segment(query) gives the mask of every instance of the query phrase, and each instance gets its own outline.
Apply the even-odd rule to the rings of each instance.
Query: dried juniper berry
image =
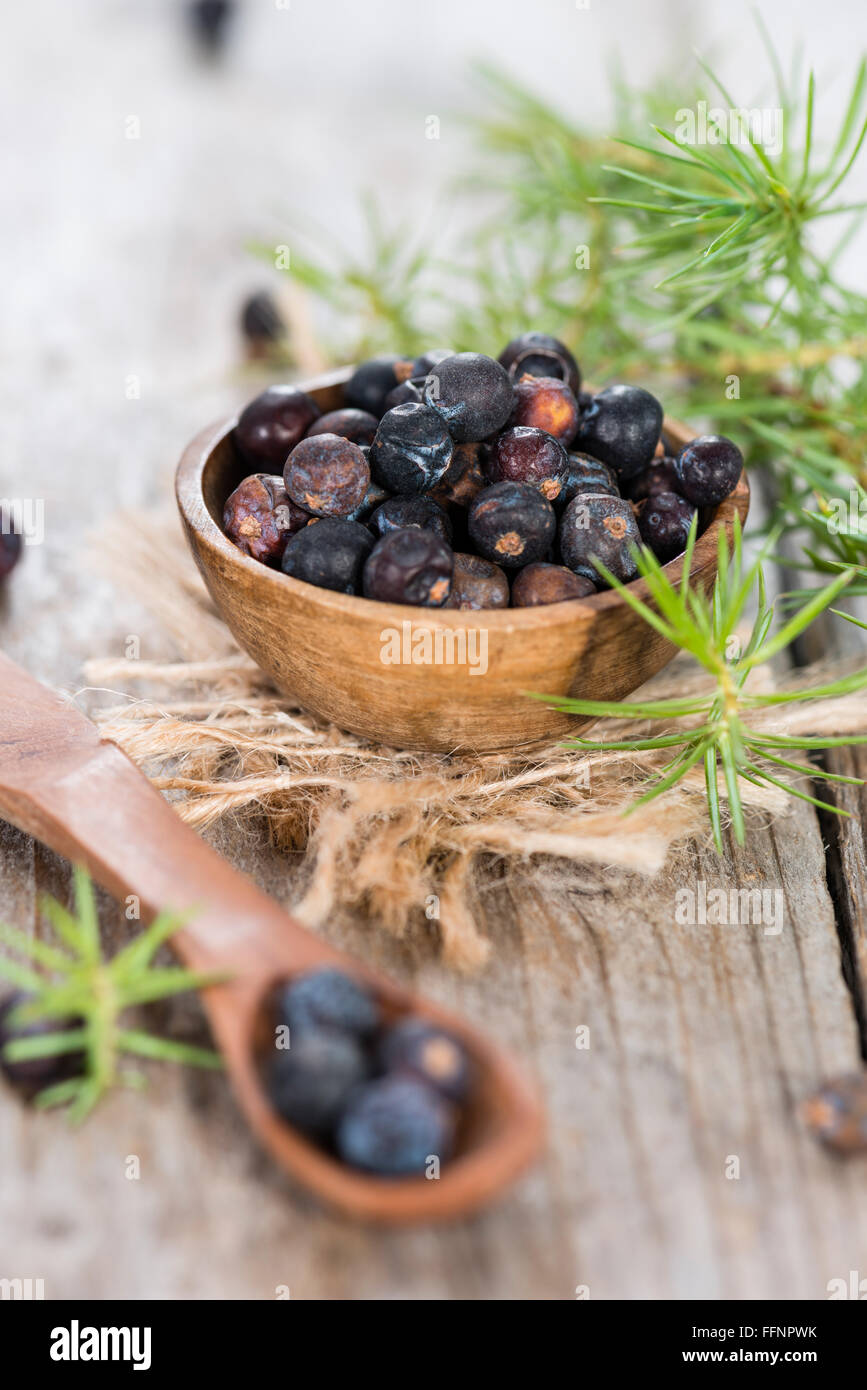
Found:
[[[481,457],[483,446],[479,443],[470,442],[455,445],[451,461],[448,468],[440,480],[430,492],[431,498],[444,506],[449,505],[462,508],[468,507],[482,489],[488,485],[482,468]]]
[[[235,11],[235,0],[188,0],[188,9],[189,21],[194,39],[211,58],[217,56],[225,46],[231,21]]]
[[[743,467],[743,456],[735,444],[725,436],[707,435],[694,439],[681,450],[675,461],[675,468],[679,492],[697,506],[717,505],[734,490]]]
[[[434,348],[420,355],[413,361],[410,375],[412,379],[423,378],[441,362],[454,355],[454,348]]]
[[[363,566],[373,547],[374,539],[367,527],[359,522],[343,518],[325,518],[308,525],[289,539],[284,550],[281,565],[283,572],[290,577],[320,587],[351,595],[361,593]]]
[[[655,458],[646,468],[626,485],[626,490],[630,500],[637,502],[662,492],[679,492],[679,483],[676,475],[674,458],[667,456]]]
[[[563,506],[582,493],[606,493],[613,496],[620,496],[620,491],[615,474],[607,465],[587,454],[570,452],[568,456],[568,466],[558,503]]]
[[[580,413],[575,395],[563,381],[553,377],[537,377],[527,374],[514,384],[515,406],[509,423],[514,426],[532,426],[545,431],[568,447],[574,438],[578,428]]]
[[[559,340],[549,335],[536,332],[528,332],[512,340],[500,354],[498,359],[514,381],[526,374],[538,377],[553,377],[562,380],[576,396],[580,390],[581,376],[578,365],[569,349]]]
[[[290,451],[303,437],[320,414],[319,409],[310,397],[297,387],[289,385],[276,385],[268,388],[247,405],[239,417],[233,436],[241,456],[255,468],[270,472],[282,470]]]
[[[626,583],[635,577],[637,570],[632,548],[640,545],[641,536],[629,501],[607,495],[581,494],[568,505],[560,521],[559,543],[562,562],[572,570],[599,585],[605,583],[593,563],[594,558],[599,559],[616,579]]]
[[[348,514],[347,520],[358,521],[366,524],[375,510],[390,498],[390,494],[380,484],[371,480],[361,504]],[[364,452],[369,446],[360,446]]]
[[[377,1028],[379,1019],[378,1003],[369,987],[350,974],[336,967],[323,967],[299,975],[282,988],[278,1001],[279,1018],[290,1028],[290,1040],[303,1030],[327,1028],[347,1033],[359,1039],[369,1038]]]
[[[439,413],[456,442],[477,441],[488,438],[506,425],[514,406],[514,393],[512,385],[504,368],[492,359],[481,354],[464,352],[445,359],[434,367],[425,379],[424,400]]]
[[[330,1138],[356,1089],[364,1083],[369,1074],[369,1066],[364,1050],[357,1039],[348,1033],[323,1028],[303,1030],[293,1037],[290,1028],[290,1046],[276,1052],[268,1070],[267,1085],[272,1104],[285,1120],[312,1138],[323,1140]]]
[[[227,500],[223,514],[223,524],[226,534],[243,553],[266,564],[279,564],[288,537],[307,525],[310,515],[294,504],[288,495],[281,477],[259,473],[244,479]]]
[[[284,482],[290,499],[310,514],[320,517],[345,517],[362,504],[371,479],[368,461],[360,446],[333,434],[324,434],[306,438],[294,447],[284,467]]]
[[[663,563],[684,552],[695,512],[695,508],[681,496],[670,492],[659,492],[641,501],[636,508],[639,530],[643,541]]]
[[[383,1073],[413,1076],[426,1083],[449,1100],[460,1103],[469,1091],[471,1076],[471,1061],[463,1044],[452,1034],[423,1017],[411,1016],[399,1021],[385,1031],[379,1045],[377,1059]]]
[[[454,1144],[455,1122],[454,1107],[429,1086],[413,1077],[389,1076],[365,1084],[353,1094],[337,1126],[336,1143],[340,1157],[352,1166],[387,1177],[396,1177],[423,1174],[430,1159],[436,1157],[443,1163],[451,1157]]]
[[[4,581],[19,561],[22,551],[22,538],[20,534],[10,528],[9,521],[0,514],[0,567],[0,581]]]
[[[27,1021],[15,1021],[14,1014],[33,1000],[24,991],[7,995],[0,1003],[0,1069],[9,1083],[28,1096],[45,1087],[84,1073],[85,1057],[83,1052],[66,1053],[25,1060],[11,1060],[3,1054],[7,1044],[15,1041],[49,1036],[53,1033],[81,1026],[81,1020],[42,1019]]]
[[[451,609],[470,611],[507,608],[510,600],[509,583],[504,571],[495,563],[473,554],[455,553],[451,594],[445,606]]]
[[[423,380],[417,381],[408,379],[399,383],[385,398],[384,405],[384,414],[397,406],[412,402],[421,403],[423,399]]]
[[[524,483],[535,488],[551,502],[556,501],[561,493],[568,470],[568,456],[562,444],[545,430],[527,425],[518,425],[504,431],[494,439],[487,454],[484,472],[491,483],[510,481]]]
[[[267,290],[250,296],[243,304],[240,317],[241,330],[253,356],[266,356],[275,345],[284,341],[288,335],[286,324],[272,295]]]
[[[538,562],[527,566],[518,572],[512,585],[511,602],[513,607],[532,607],[587,597],[596,591],[596,586],[590,579],[561,565]]]
[[[449,597],[453,566],[453,554],[448,544],[432,531],[413,526],[390,532],[377,541],[364,567],[363,584],[365,597],[393,603],[432,607],[441,607]]]
[[[861,1072],[845,1074],[827,1079],[816,1093],[801,1105],[801,1114],[810,1130],[826,1147],[843,1156],[867,1153],[867,1074]]]
[[[381,419],[370,452],[370,464],[374,477],[392,493],[402,495],[417,494],[434,486],[446,472],[453,453],[453,442],[444,422],[436,410],[423,403],[409,402],[388,411]]]
[[[494,484],[480,493],[470,508],[468,518],[469,534],[478,552],[506,568],[516,568],[543,558],[549,550],[556,533],[556,517],[550,502],[536,489],[526,484],[507,481]]]
[[[414,526],[432,531],[450,544],[452,539],[453,529],[447,513],[430,498],[421,496],[391,498],[375,510],[367,524],[376,537],[381,537],[392,531]]]
[[[360,364],[356,369],[344,387],[344,398],[347,405],[370,413],[378,417],[383,413],[386,395],[398,384],[399,378],[395,366],[403,360],[396,355],[388,355],[370,359]]]
[[[600,459],[614,469],[621,480],[631,478],[650,463],[659,440],[663,416],[662,406],[652,394],[638,386],[621,384],[607,388],[596,395],[581,419],[575,442],[578,449]]]
[[[322,434],[330,433],[360,445],[370,445],[376,432],[378,422],[376,417],[368,412],[352,408],[344,408],[324,414],[309,428],[307,437],[313,437]]]

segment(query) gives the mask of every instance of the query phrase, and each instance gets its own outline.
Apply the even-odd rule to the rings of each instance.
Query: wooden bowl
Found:
[[[584,724],[526,696],[529,691],[601,700],[620,700],[660,670],[674,650],[613,591],[544,607],[473,612],[390,605],[313,587],[247,557],[222,533],[221,520],[225,499],[250,470],[237,458],[230,435],[236,420],[227,419],[202,431],[185,450],[176,475],[177,500],[191,549],[215,605],[238,642],[284,694],[346,730],[390,746],[446,752],[459,749],[492,752],[575,734]],[[709,590],[716,575],[719,529],[731,534],[735,513],[744,521],[749,507],[749,486],[744,472],[733,494],[711,511],[693,554],[693,584]],[[349,368],[301,385],[325,413],[341,407]],[[663,428],[672,445],[679,447],[696,434],[677,421],[666,419]],[[681,574],[680,558],[665,566],[673,580]],[[643,580],[632,584],[637,595],[648,597]]]

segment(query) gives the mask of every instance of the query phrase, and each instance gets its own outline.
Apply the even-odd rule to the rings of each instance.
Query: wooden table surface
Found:
[[[867,1164],[842,1165],[819,1150],[798,1121],[796,1106],[824,1075],[857,1067],[867,953],[864,911],[867,862],[860,820],[830,828],[803,805],[772,826],[753,825],[747,849],[718,858],[704,847],[687,847],[658,882],[535,863],[507,881],[493,873],[482,887],[485,927],[495,944],[491,967],[471,981],[448,974],[425,949],[396,944],[363,920],[334,921],[328,934],[468,1014],[514,1048],[537,1079],[550,1109],[550,1143],[544,1160],[499,1207],[448,1229],[387,1232],[352,1225],[317,1208],[271,1168],[249,1139],[222,1078],[154,1068],[146,1095],[117,1094],[77,1133],[56,1116],[35,1116],[0,1090],[0,1277],[42,1278],[47,1298],[273,1298],[286,1285],[295,1299],[573,1299],[579,1288],[598,1298],[825,1298],[829,1280],[867,1269]],[[234,318],[240,296],[264,279],[242,248],[250,235],[267,236],[274,206],[272,165],[252,157],[261,112],[241,78],[221,90],[207,74],[180,71],[156,93],[147,80],[167,56],[128,19],[113,33],[94,33],[78,64],[63,63],[64,43],[75,41],[75,7],[58,7],[42,96],[34,96],[26,64],[12,65],[0,102],[6,128],[15,130],[15,196],[0,229],[7,292],[0,378],[1,495],[45,500],[45,544],[30,547],[0,611],[2,646],[39,678],[77,690],[86,657],[121,654],[128,635],[139,636],[143,657],[172,656],[173,648],[152,617],[98,576],[87,561],[88,534],[120,506],[155,505],[168,494],[174,463],[188,436],[254,391],[238,377]],[[69,892],[68,866],[9,827],[0,826],[0,918],[34,925],[38,891]],[[786,917],[779,935],[754,926],[678,926],[675,890],[698,884],[783,891]],[[288,905],[299,866],[269,850],[263,838],[228,826],[215,840],[225,856]],[[195,1005],[178,1001],[162,1014],[163,1026],[182,1033],[196,1028]],[[103,899],[104,931],[120,941],[128,930],[116,906]],[[141,138],[127,139],[129,115],[141,117]],[[848,753],[837,760],[844,771],[867,762]],[[129,1179],[128,1156],[140,1157],[141,1178]],[[581,1027],[589,1029],[589,1048],[574,1046]]]

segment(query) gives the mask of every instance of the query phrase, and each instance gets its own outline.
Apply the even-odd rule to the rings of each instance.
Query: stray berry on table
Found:
[[[814,1135],[828,1148],[843,1156],[867,1154],[867,1073],[861,1072],[844,1075],[825,1081],[817,1092],[801,1105],[801,1113],[805,1122]]]
[[[82,1052],[57,1054],[23,1061],[14,1061],[4,1056],[5,1046],[13,1041],[48,1036],[55,1032],[81,1026],[81,1020],[41,1019],[25,1022],[13,1022],[13,1016],[16,1010],[32,1002],[32,997],[23,992],[15,992],[0,1000],[0,1069],[8,1082],[27,1097],[47,1086],[83,1074],[85,1058]]]

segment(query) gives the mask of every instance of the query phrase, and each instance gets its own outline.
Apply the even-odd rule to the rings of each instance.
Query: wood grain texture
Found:
[[[818,823],[807,807],[751,837],[750,851],[723,862],[693,850],[654,886],[606,872],[555,874],[550,863],[530,864],[506,881],[493,868],[479,891],[485,926],[497,946],[489,970],[474,981],[453,979],[421,947],[395,943],[363,919],[332,921],[327,937],[468,1017],[515,1049],[542,1084],[552,1122],[547,1159],[502,1206],[450,1230],[373,1232],[325,1214],[270,1165],[253,1143],[222,1078],[154,1067],[146,1095],[117,1095],[78,1133],[57,1117],[28,1114],[0,1087],[0,1277],[44,1277],[47,1298],[273,1298],[286,1285],[295,1299],[572,1299],[579,1283],[594,1296],[824,1297],[827,1280],[864,1267],[867,1173],[826,1156],[801,1132],[794,1105],[827,1072],[849,1069],[859,1057],[855,1017],[844,981]],[[0,222],[4,263],[14,265],[3,316],[8,344],[0,374],[0,478],[3,495],[45,499],[46,543],[29,549],[0,610],[0,644],[37,676],[76,691],[85,657],[123,653],[130,635],[152,659],[174,654],[152,618],[83,565],[84,535],[117,508],[166,500],[177,457],[201,424],[236,410],[259,384],[236,375],[235,309],[265,278],[242,248],[272,231],[276,182],[288,187],[287,165],[261,133],[273,110],[243,64],[221,77],[190,73],[151,18],[155,7],[129,7],[106,24],[104,4],[51,7],[52,48],[45,50],[41,5],[14,6],[8,21],[24,27],[32,51],[51,61],[58,118],[47,117],[25,64],[9,64],[0,104],[28,179]],[[677,927],[672,894],[703,876],[711,883],[785,891],[788,924],[779,938],[749,928]],[[38,891],[69,892],[67,865],[0,823],[0,916],[34,928]],[[271,852],[262,833],[230,823],[213,843],[278,902],[291,905],[300,864]],[[204,1024],[196,1002],[182,999],[161,1007],[157,1021],[175,1036],[200,1041]],[[105,937],[119,945],[132,929],[114,904],[101,898]],[[122,122],[131,109],[142,114],[142,140],[126,141]],[[852,826],[850,884],[857,884],[860,829]],[[729,1153],[740,1156],[740,1180],[721,1176]],[[590,1049],[574,1049],[575,1027],[590,1026]],[[126,1178],[129,1155],[141,1158],[141,1178]],[[139,397],[126,394],[129,375],[139,378]]]

